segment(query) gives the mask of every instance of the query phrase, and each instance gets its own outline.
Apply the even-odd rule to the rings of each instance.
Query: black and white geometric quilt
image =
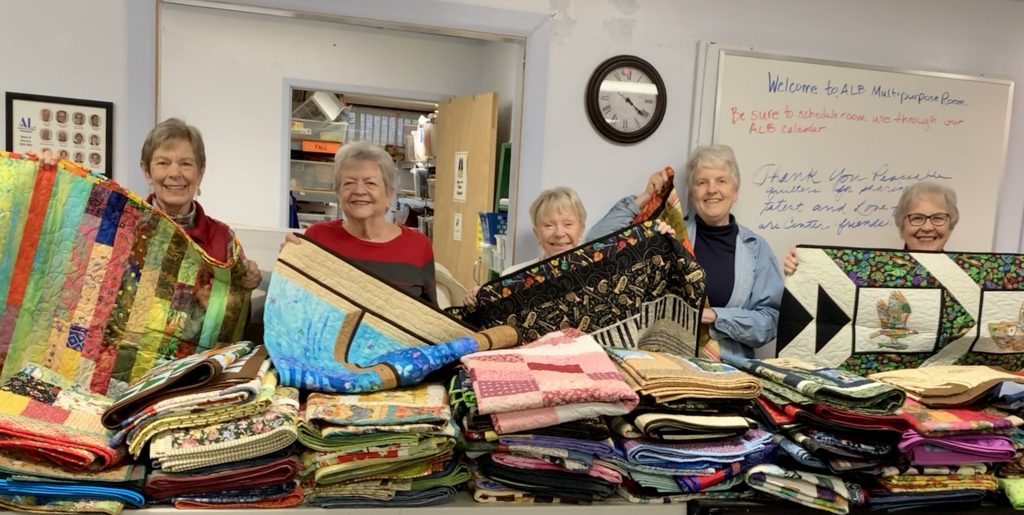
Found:
[[[929,252],[841,247],[800,246],[796,250],[799,263],[796,273],[786,278],[780,316],[777,346],[778,356],[809,358],[862,375],[880,371],[938,364],[987,364],[1013,371],[1024,369],[1024,254]]]

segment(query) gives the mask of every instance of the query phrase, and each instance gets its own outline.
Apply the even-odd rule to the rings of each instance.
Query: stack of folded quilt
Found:
[[[140,507],[145,503],[141,491],[145,468],[125,463],[124,448],[109,444],[114,433],[101,425],[102,412],[113,402],[108,398],[86,392],[51,370],[35,365],[30,365],[9,378],[0,388],[0,507],[18,511],[67,513],[72,512],[102,513],[112,515],[120,513],[125,506]]]
[[[299,466],[290,449],[296,438],[298,390],[277,387],[277,377],[263,347],[246,342],[239,343],[170,361],[154,368],[130,386],[124,395],[103,412],[103,421],[109,428],[118,430],[111,441],[127,442],[129,452],[137,458],[147,454],[154,469],[145,482],[145,493],[151,502],[191,508],[235,508],[290,507],[302,503],[303,492],[297,481]]]
[[[761,380],[724,363],[660,352],[619,349],[606,349],[641,398],[640,405],[632,413],[611,419],[617,445],[616,454],[603,460],[622,472],[626,478],[617,493],[631,502],[646,503],[684,502],[699,499],[736,499],[753,495],[742,483],[742,472],[757,464],[771,461],[777,450],[771,434],[757,429],[756,423],[744,415],[761,392]]]
[[[763,464],[754,467],[747,471],[743,480],[753,488],[772,496],[789,500],[808,507],[839,514],[849,513],[851,504],[856,505],[864,502],[864,494],[857,484],[847,483],[836,477],[804,471],[787,469],[771,464]]]
[[[614,492],[623,480],[621,472],[601,461],[613,454],[614,448],[607,425],[599,417],[574,421],[512,434],[501,434],[491,451],[475,456],[475,467],[471,487],[478,502],[541,502],[586,503],[606,498]]]
[[[446,389],[438,384],[427,383],[411,387],[360,394],[311,393],[305,402],[300,424],[300,441],[308,450],[303,454],[304,476],[309,489],[306,500],[311,505],[328,508],[384,506],[425,506],[446,503],[454,498],[457,487],[469,479],[468,467],[454,454],[456,430],[452,425]]]
[[[520,502],[590,502],[608,497],[622,481],[621,473],[595,460],[611,455],[613,448],[606,424],[597,417],[628,414],[637,404],[638,396],[626,382],[604,350],[591,336],[573,328],[548,334],[522,348],[476,353],[462,357],[463,371],[454,381],[452,390],[461,405],[460,416],[466,425],[476,463],[475,498],[483,502],[509,501]],[[464,386],[467,377],[472,391]]]

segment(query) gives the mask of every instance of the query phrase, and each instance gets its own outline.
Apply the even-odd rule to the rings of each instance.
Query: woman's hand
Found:
[[[241,282],[242,286],[250,290],[257,288],[262,280],[261,273],[258,264],[251,260],[246,260],[246,273]]]
[[[656,228],[657,232],[663,235],[675,236],[675,230],[670,225],[665,222],[661,220],[656,220]]]
[[[29,151],[25,154],[36,158],[43,167],[55,167],[59,161],[59,158],[54,155],[52,151],[48,150],[44,150],[38,154],[33,151]]]
[[[649,178],[644,189],[636,198],[636,203],[639,208],[643,208],[656,192],[659,192],[669,180],[668,173],[663,169],[652,174]]]
[[[289,233],[285,235],[285,241],[283,241],[279,247],[279,253],[284,247],[286,243],[301,244],[302,240],[298,236],[293,233]]]
[[[797,259],[795,247],[791,248],[787,256],[784,261],[784,265],[783,266],[785,275],[788,276],[792,275],[796,270],[798,266],[798,259]]]
[[[703,308],[701,315],[701,324],[711,324],[715,322],[718,317],[716,312],[711,308]]]
[[[468,291],[463,300],[463,305],[470,308],[474,307],[476,303],[476,296],[479,291],[480,287],[479,286],[475,286]]]

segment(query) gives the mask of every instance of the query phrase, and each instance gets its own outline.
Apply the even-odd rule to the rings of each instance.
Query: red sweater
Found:
[[[306,229],[305,235],[337,254],[388,283],[414,296],[436,305],[436,291],[434,258],[430,240],[423,234],[403,226],[400,235],[388,242],[375,242],[359,239],[346,230],[341,221],[319,222]]]

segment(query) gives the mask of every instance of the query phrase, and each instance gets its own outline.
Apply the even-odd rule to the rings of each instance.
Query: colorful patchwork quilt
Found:
[[[800,246],[796,249],[799,265],[795,273],[787,278],[780,313],[777,347],[779,357],[814,357],[824,363],[862,375],[888,370],[931,365],[969,364],[998,366],[1011,371],[1024,369],[1024,255],[981,253],[919,252],[857,248]]]
[[[468,326],[363,270],[304,236],[296,235],[303,240],[300,244],[286,243],[280,252],[269,287],[264,313],[266,347],[280,375],[281,384],[315,391],[357,393],[414,385],[422,381],[426,375],[472,352],[513,345],[518,337],[511,327],[497,327],[478,333]]]
[[[237,340],[244,326],[249,294],[239,283],[246,271],[236,240],[231,261],[221,264],[204,253],[178,225],[131,192],[64,160],[55,168],[38,167],[35,160],[0,151],[0,362],[3,366],[0,380],[9,378],[30,363],[38,363],[95,392],[117,398],[119,390],[168,358],[179,357]],[[195,294],[206,285],[212,286],[205,308]]]

